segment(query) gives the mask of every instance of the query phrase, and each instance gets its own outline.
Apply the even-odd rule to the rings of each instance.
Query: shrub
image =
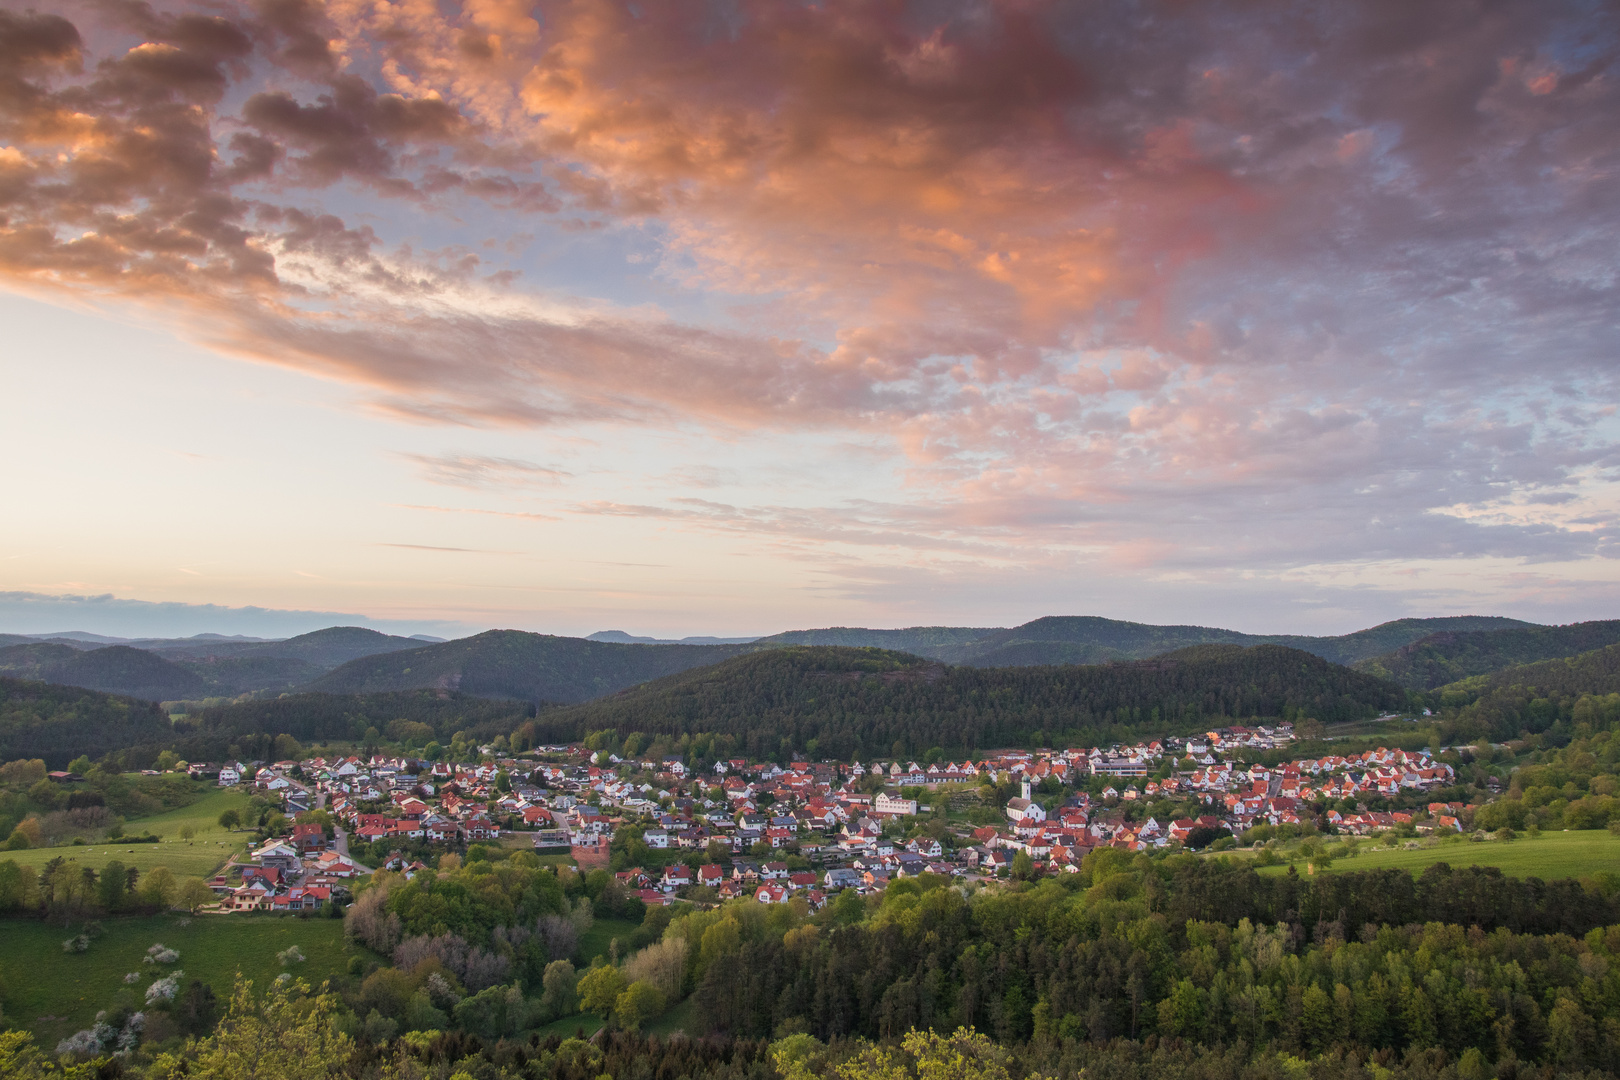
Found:
[[[180,954],[175,950],[157,942],[147,950],[147,954],[143,959],[143,963],[152,964],[170,964],[178,961]]]
[[[181,981],[184,973],[177,970],[165,977],[156,981],[147,988],[145,998],[148,1005],[172,1001],[179,991]]]

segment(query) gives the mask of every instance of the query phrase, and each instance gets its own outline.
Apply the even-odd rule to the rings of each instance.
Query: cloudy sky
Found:
[[[73,629],[270,632],[333,614],[444,633],[507,625],[555,632],[758,633],[816,625],[1008,624],[1060,612],[1282,631],[1339,632],[1408,614],[1497,613],[1561,622],[1619,614],[1620,17],[1592,2],[1244,3],[551,0],[108,0],[0,6],[0,442],[9,466],[0,529],[0,630]]]

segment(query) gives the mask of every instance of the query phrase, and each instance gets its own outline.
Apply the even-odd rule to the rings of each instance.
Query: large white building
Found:
[[[900,798],[884,792],[877,795],[873,801],[873,810],[878,813],[910,815],[916,815],[918,808],[917,800]]]
[[[1008,801],[1006,809],[1007,816],[1011,821],[1019,823],[1031,823],[1042,822],[1046,820],[1046,812],[1040,804],[1028,798],[1015,798]]]

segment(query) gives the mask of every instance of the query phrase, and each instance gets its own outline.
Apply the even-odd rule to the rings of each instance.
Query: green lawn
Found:
[[[691,1034],[695,1033],[696,1010],[694,997],[690,995],[670,1008],[660,1017],[646,1026],[646,1032],[651,1035],[665,1036],[677,1031],[681,1031]]]
[[[213,790],[192,803],[151,817],[132,819],[126,824],[126,830],[132,832],[148,832],[168,838],[178,838],[182,826],[191,825],[199,839],[240,838],[243,834],[229,832],[219,826],[218,819],[223,810],[234,809],[245,814],[249,805],[249,795],[238,787]]]
[[[317,984],[327,978],[342,983],[349,958],[358,951],[369,959],[371,954],[345,943],[341,920],[282,916],[162,916],[104,918],[104,933],[83,953],[64,953],[61,943],[79,932],[78,924],[69,929],[32,920],[0,920],[0,977],[4,983],[6,1018],[31,1030],[42,1045],[53,1049],[56,1041],[89,1024],[98,1010],[113,1006],[121,994],[139,1004],[152,980],[176,968],[212,986],[219,999],[227,999],[238,971],[262,988],[284,970]],[[178,963],[162,969],[141,962],[149,946],[160,942],[180,952]],[[308,959],[284,969],[275,954],[296,944]],[[140,971],[141,981],[126,987],[124,975]]]
[[[554,1034],[564,1039],[575,1036],[582,1027],[586,1038],[595,1033],[603,1024],[602,1018],[595,1013],[581,1013],[565,1017],[535,1030],[543,1038]]]
[[[1443,842],[1412,851],[1362,845],[1356,857],[1337,859],[1329,869],[1347,871],[1398,868],[1417,873],[1434,863],[1444,862],[1458,868],[1476,865],[1500,867],[1507,874],[1520,877],[1539,877],[1545,880],[1582,876],[1605,871],[1620,872],[1620,837],[1602,829],[1545,833],[1534,840],[1523,836],[1511,841]],[[1261,868],[1260,873],[1286,873],[1286,865]],[[1298,873],[1306,873],[1303,865],[1298,866]]]
[[[622,919],[599,918],[594,920],[592,927],[581,938],[578,950],[587,963],[596,957],[608,954],[611,940],[616,937],[621,939],[620,960],[629,955],[629,936],[639,927],[639,923]]]
[[[249,798],[237,789],[219,789],[186,806],[145,818],[133,819],[126,824],[126,831],[136,834],[150,833],[164,838],[158,844],[129,844],[107,843],[80,846],[70,845],[0,853],[0,860],[13,859],[20,865],[37,869],[59,856],[98,870],[113,858],[144,873],[157,866],[166,866],[178,876],[210,876],[231,854],[244,849],[251,834],[224,830],[216,823],[221,812],[227,809],[246,810]],[[195,830],[195,838],[190,842],[180,839],[181,829],[188,824]]]

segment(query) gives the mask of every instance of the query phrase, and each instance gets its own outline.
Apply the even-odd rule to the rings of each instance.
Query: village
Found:
[[[678,756],[637,760],[574,745],[543,747],[519,757],[482,746],[478,763],[429,762],[382,754],[260,763],[192,764],[192,776],[248,789],[281,805],[291,828],[229,865],[211,882],[221,912],[309,912],[342,907],[355,878],[381,868],[411,876],[434,865],[439,855],[482,844],[526,850],[585,872],[610,868],[626,894],[650,906],[751,897],[764,904],[802,898],[813,910],[841,890],[880,891],[894,878],[930,873],[970,879],[1077,872],[1087,853],[1104,846],[1132,851],[1235,846],[1258,827],[1316,829],[1359,836],[1390,831],[1462,830],[1461,804],[1421,803],[1422,794],[1455,784],[1454,769],[1423,751],[1377,749],[1353,755],[1294,759],[1270,766],[1242,762],[1292,744],[1291,725],[1220,728],[1197,737],[1094,749],[1000,751],[962,762],[761,762],[732,758],[694,769]],[[1184,812],[1161,820],[1148,808],[1168,805]],[[1409,809],[1354,809],[1394,799]]]

